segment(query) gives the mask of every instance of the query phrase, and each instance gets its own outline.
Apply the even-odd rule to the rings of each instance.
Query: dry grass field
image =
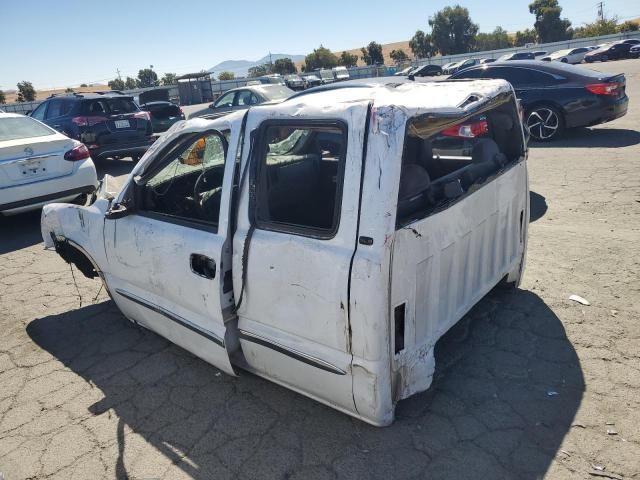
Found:
[[[79,87],[73,88],[74,92],[82,93],[83,92],[90,92],[110,90],[108,86],[103,84],[95,84],[85,87]],[[36,90],[36,100],[42,100],[54,94],[60,94],[65,93],[65,88],[59,88],[61,89],[45,90]],[[17,90],[11,92],[7,91],[5,92],[6,98],[6,103],[13,103],[17,101]]]

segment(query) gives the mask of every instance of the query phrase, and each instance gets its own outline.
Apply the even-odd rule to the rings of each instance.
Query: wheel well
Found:
[[[69,264],[73,264],[88,278],[92,279],[98,277],[99,273],[93,261],[83,252],[66,239],[54,239],[55,249],[58,254]]]

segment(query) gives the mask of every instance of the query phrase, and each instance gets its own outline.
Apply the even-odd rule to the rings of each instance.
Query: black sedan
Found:
[[[434,76],[440,76],[443,72],[441,67],[438,65],[427,64],[429,65],[423,65],[418,67],[411,71],[410,70],[409,76],[417,77]]]
[[[140,108],[144,111],[149,112],[154,133],[158,133],[166,131],[176,122],[185,119],[185,116],[180,107],[169,101],[154,101],[141,105]]]
[[[614,75],[558,62],[520,61],[509,61],[481,65],[452,75],[449,79],[475,79],[482,78],[505,79],[511,83],[524,110],[525,122],[531,136],[538,141],[548,141],[559,137],[565,128],[590,126],[610,121],[627,114],[628,98],[625,91],[626,82],[623,74]]]
[[[597,61],[605,62],[603,61],[623,59],[630,57],[630,50],[633,45],[633,43],[622,41],[610,44],[586,54],[584,58],[585,62],[590,63]]]

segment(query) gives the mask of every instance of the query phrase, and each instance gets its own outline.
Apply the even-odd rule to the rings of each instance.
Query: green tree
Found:
[[[534,26],[536,31],[538,40],[542,43],[554,42],[568,39],[572,37],[571,23],[568,19],[560,17],[562,9],[559,5],[557,0],[536,0],[529,5],[529,12],[535,15],[536,19]]]
[[[137,87],[137,83],[135,79],[131,77],[126,77],[124,84],[124,88],[128,90],[136,89]]]
[[[165,73],[161,80],[161,84],[165,86],[169,86],[174,85],[177,83],[177,75],[174,73],[166,72],[168,73]]]
[[[526,29],[523,31],[517,31],[513,40],[513,45],[518,47],[523,46],[529,43],[536,43],[536,34],[535,30],[531,29]]]
[[[28,102],[36,100],[36,93],[34,88],[31,82],[26,81],[22,81],[17,83],[18,92],[17,101],[20,102]]]
[[[0,104],[5,104],[6,102],[6,98],[5,94],[1,89],[0,92]]]
[[[339,60],[339,64],[348,68],[357,66],[358,57],[357,55],[349,53],[350,52],[344,51],[340,54]]]
[[[72,93],[75,91],[71,88],[69,87],[65,89],[65,93]]]
[[[366,47],[362,47],[361,50],[362,54],[361,59],[368,65],[373,65],[384,64],[384,58],[382,50],[382,45],[372,41]]]
[[[155,71],[150,68],[147,68],[139,70],[137,78],[137,86],[140,88],[154,87],[159,85],[158,77]]]
[[[632,21],[627,21],[617,26],[619,27],[618,28],[618,32],[622,33],[626,32],[637,31],[640,29],[640,25],[636,22]]]
[[[393,61],[397,64],[400,64],[409,60],[409,56],[406,54],[404,50],[400,49],[395,49],[390,52],[390,56]]]
[[[304,69],[308,72],[318,68],[333,68],[339,65],[339,60],[337,56],[333,54],[330,50],[320,45],[321,46],[305,57]]]
[[[607,18],[590,23],[587,23],[573,30],[573,38],[586,38],[596,36],[612,34],[616,33],[618,30],[617,17],[608,19]]]
[[[227,71],[222,71],[218,76],[218,80],[222,80],[220,81],[227,80],[233,80],[235,77],[234,73]]]
[[[470,51],[479,27],[471,20],[468,9],[456,4],[453,8],[449,6],[437,12],[434,16],[429,19],[429,24],[432,28],[431,38],[433,43],[441,55],[465,53]]]
[[[263,76],[268,74],[271,73],[269,64],[263,64],[265,65],[260,65],[248,68],[248,77],[253,78]]]
[[[431,35],[427,34],[421,30],[417,30],[413,37],[411,39],[409,43],[410,48],[416,58],[429,58],[435,54],[436,52],[435,48],[432,43],[432,39]]]
[[[111,90],[124,90],[125,88],[125,82],[118,78],[115,79],[108,82],[108,85]]]
[[[511,43],[510,39],[506,31],[502,27],[498,26],[490,33],[478,33],[475,38],[475,51],[481,51],[496,50],[510,47]]]
[[[87,84],[85,83],[83,83],[79,86],[82,88],[87,88]]]
[[[283,75],[296,73],[297,69],[295,65],[290,58],[283,58],[275,60],[273,67],[273,72]]]

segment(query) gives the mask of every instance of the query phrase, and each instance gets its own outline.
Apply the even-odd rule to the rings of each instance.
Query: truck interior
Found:
[[[509,101],[473,115],[462,116],[458,121],[451,118],[417,117],[409,121],[403,152],[396,225],[400,228],[414,221],[446,208],[467,194],[477,190],[485,182],[493,178],[521,159],[524,151],[524,142],[515,102]]]

